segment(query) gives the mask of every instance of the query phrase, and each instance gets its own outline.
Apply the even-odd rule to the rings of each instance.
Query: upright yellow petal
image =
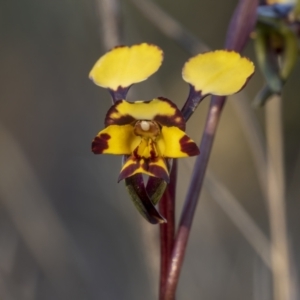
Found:
[[[134,149],[138,146],[141,141],[141,137],[134,135],[133,130],[133,126],[129,125],[117,126],[119,125],[112,125],[105,128],[104,130],[100,131],[93,141],[92,144],[92,151],[96,154],[100,154],[104,153],[122,155],[131,154]]]
[[[115,124],[119,125],[128,124],[136,120],[152,120],[157,122],[164,126],[176,126],[185,131],[185,122],[182,115],[180,111],[175,104],[171,101],[165,98],[158,98],[150,101],[142,101],[130,102],[123,100],[118,101],[111,107],[107,113],[105,121],[105,125],[110,125]]]
[[[196,91],[201,91],[202,95],[206,95],[209,94],[226,96],[240,91],[254,71],[254,64],[248,59],[233,51],[217,50],[218,51],[209,52],[197,55],[189,59],[184,65],[182,73],[183,79],[194,87]]]
[[[165,157],[173,158],[177,158],[197,155],[200,153],[198,148],[194,141],[187,136],[183,131],[176,127],[162,127],[161,136],[156,142],[157,147],[159,155]]]
[[[163,59],[163,51],[158,47],[152,44],[142,43],[143,44],[134,45],[130,47],[126,46],[119,46],[114,48],[101,57],[96,63],[88,76],[99,86],[116,91],[120,86],[124,88],[134,84],[145,80],[159,69]]]

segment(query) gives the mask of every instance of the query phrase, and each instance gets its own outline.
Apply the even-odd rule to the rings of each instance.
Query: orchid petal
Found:
[[[162,127],[161,133],[161,137],[156,141],[157,148],[160,155],[166,157],[172,158],[176,158],[192,156],[198,155],[200,153],[198,148],[194,141],[187,136],[183,131],[176,127]]]
[[[183,130],[185,130],[185,122],[180,111],[174,103],[167,99],[163,98],[158,98],[150,101],[142,101],[130,102],[123,100],[117,101],[115,105],[110,108],[106,116],[105,122],[105,126],[114,124],[117,125],[121,125],[128,124],[137,120],[152,120],[157,122],[164,126],[174,126],[178,127]]]
[[[88,76],[94,81],[94,83],[102,87],[112,89],[110,90],[116,91],[119,87],[124,88],[131,86],[131,85],[145,80],[159,69],[163,59],[163,51],[158,47],[152,44],[142,43],[143,44],[134,45],[130,47],[126,46],[117,46],[102,56],[96,63]]]
[[[118,181],[120,181],[124,179],[134,175],[138,173],[142,173],[147,175],[156,177],[161,178],[167,182],[169,182],[169,172],[168,172],[166,164],[163,158],[159,157],[155,159],[138,159],[132,156],[128,158],[124,164],[119,176]]]
[[[135,148],[139,145],[141,141],[141,137],[134,135],[133,130],[133,125],[126,125],[120,126],[116,125],[112,125],[105,128],[104,130],[100,131],[93,141],[92,144],[92,151],[96,154],[108,153],[109,154],[131,154]]]
[[[183,79],[194,87],[196,91],[201,92],[203,96],[209,94],[218,95],[222,95],[224,96],[234,94],[241,90],[246,83],[248,79],[254,72],[254,66],[252,62],[246,58],[242,57],[237,53],[233,51],[217,50],[218,51],[209,52],[197,55],[189,59],[184,65],[182,73]]]
[[[144,184],[142,174],[135,174],[135,175],[125,179],[125,184],[129,193],[134,204],[137,209],[144,218],[152,224],[163,223],[167,223],[166,219],[162,216],[160,214],[156,209],[152,200],[149,196]],[[164,187],[159,188],[164,190],[165,186],[164,184]]]

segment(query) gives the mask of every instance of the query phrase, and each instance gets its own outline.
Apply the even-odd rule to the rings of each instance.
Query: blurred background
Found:
[[[104,117],[111,103],[108,92],[94,85],[88,78],[88,73],[95,62],[106,50],[103,40],[100,6],[97,1],[69,0],[52,1],[26,0],[1,0],[0,5],[0,139],[0,300],[102,299],[147,300],[157,299],[159,274],[159,228],[148,223],[139,215],[127,194],[123,183],[116,184],[122,160],[114,156],[96,156],[90,151],[92,138],[103,128]],[[272,300],[272,276],[268,267],[232,219],[216,201],[210,190],[204,188],[196,213],[177,293],[177,299]],[[238,95],[229,99],[224,110],[208,168],[232,194],[244,210],[268,238],[269,225],[267,210],[251,154],[234,102],[241,100]],[[180,108],[187,97],[188,87],[181,77],[182,66],[191,55],[153,25],[130,0],[121,1],[122,30],[125,44],[148,42],[159,45],[165,52],[164,63],[159,71],[148,80],[133,87],[129,95],[130,100],[148,100],[158,96],[163,96],[173,100]],[[300,268],[299,202],[300,158],[300,117],[299,85],[300,67],[298,62],[285,88],[283,98],[284,142],[287,188],[286,202],[289,240],[295,278]],[[175,1],[157,0],[157,4],[198,38],[204,41],[213,49],[223,48],[227,25],[238,1],[200,0]],[[180,159],[178,184],[177,215],[178,219],[184,201],[194,159]],[[188,123],[187,132],[195,141],[200,142],[209,100],[205,99]],[[250,102],[262,86],[263,78],[259,69],[242,94],[243,101]],[[264,125],[264,108],[254,112],[262,129]],[[255,61],[251,40],[244,54]]]

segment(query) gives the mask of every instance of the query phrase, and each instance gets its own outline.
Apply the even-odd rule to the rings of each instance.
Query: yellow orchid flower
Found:
[[[131,46],[119,46],[106,53],[96,62],[89,75],[95,84],[108,89],[112,97],[113,105],[107,113],[105,120],[105,128],[99,132],[92,143],[92,151],[96,154],[108,154],[123,155],[124,161],[119,177],[119,181],[125,178],[125,184],[134,204],[141,214],[151,223],[162,223],[166,221],[155,208],[162,195],[169,180],[169,173],[171,166],[171,159],[199,155],[199,149],[195,143],[185,132],[185,124],[203,98],[209,94],[222,95],[228,95],[238,92],[245,84],[254,71],[253,63],[232,51],[220,50],[197,55],[186,62],[182,71],[183,78],[190,86],[190,93],[181,111],[173,102],[165,98],[159,97],[149,101],[140,101],[130,102],[126,101],[127,92],[132,85],[145,80],[159,69],[163,59],[163,51],[158,47],[151,44],[144,43]],[[150,176],[146,187],[143,180],[142,173]]]
[[[109,154],[130,155],[124,164],[119,177],[119,181],[137,173],[142,173],[169,181],[169,174],[165,160],[167,158],[177,158],[198,155],[199,151],[197,146],[185,133],[185,122],[180,111],[174,103],[167,99],[163,98],[159,98],[149,101],[138,101],[131,103],[124,100],[117,101],[110,109],[106,116],[105,122],[106,128],[97,135],[92,144],[92,151],[96,154],[100,154],[105,153]]]

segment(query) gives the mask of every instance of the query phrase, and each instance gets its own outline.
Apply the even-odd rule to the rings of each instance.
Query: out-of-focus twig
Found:
[[[103,37],[103,43],[107,51],[114,47],[121,44],[122,39],[121,36],[121,31],[120,4],[120,0],[96,0],[96,4],[98,8],[98,11],[102,26],[102,30],[101,30]]]
[[[32,168],[14,138],[0,125],[0,132],[2,144],[0,151],[0,164],[1,168],[0,179],[0,195],[1,203],[7,212],[13,224],[41,269],[52,284],[58,293],[57,299],[82,299],[83,295],[89,290],[85,270],[82,266],[82,259],[73,242],[52,206],[50,201],[41,188]]]
[[[290,182],[286,183],[288,184],[286,188],[287,192],[287,193],[296,199],[299,199],[300,197],[299,181],[300,175],[300,151],[299,151],[296,159],[295,160],[295,164],[294,164],[291,178]]]
[[[279,300],[289,300],[293,299],[293,292],[291,276],[291,271],[289,253],[287,230],[285,199],[285,180],[284,171],[283,148],[282,117],[281,96],[274,95],[270,101],[266,105],[266,124],[267,146],[267,177],[268,181],[267,185],[268,189],[268,203],[270,226],[271,236],[274,248],[277,251],[272,251],[271,253],[273,269],[273,279],[274,299]]]
[[[244,91],[230,97],[234,100],[229,102],[232,105],[241,124],[243,132],[250,148],[256,171],[257,172],[260,186],[265,199],[267,199],[267,195],[266,166],[266,150],[265,139],[263,131],[253,110],[246,96]]]
[[[239,203],[238,201],[222,183],[209,171],[207,171],[204,186],[209,192],[213,198],[230,218],[253,248],[267,266],[272,270],[272,263],[270,257],[270,253],[271,245],[269,241],[265,235],[257,225],[251,217]]]
[[[139,10],[143,15],[151,21],[153,25],[160,29],[165,35],[174,40],[186,50],[194,55],[200,52],[204,52],[209,50],[209,48],[197,38],[182,26],[176,19],[172,17],[152,1],[144,0],[130,0]]]

